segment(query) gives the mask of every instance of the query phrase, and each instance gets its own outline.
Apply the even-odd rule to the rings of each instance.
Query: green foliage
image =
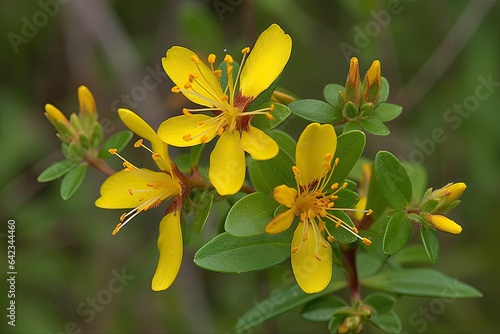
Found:
[[[412,193],[412,188],[410,179],[404,167],[397,159],[394,155],[386,151],[381,151],[377,153],[375,160],[375,173],[380,190],[388,202],[394,209],[398,210],[405,209],[411,199]]]
[[[305,119],[313,122],[326,123],[334,123],[342,118],[338,111],[331,105],[323,101],[311,99],[296,100],[288,105],[292,113]]]
[[[388,224],[384,235],[383,242],[383,251],[387,254],[391,255],[396,253],[400,251],[407,243],[411,235],[413,225],[409,219],[404,211],[399,211],[392,216]]]
[[[366,137],[364,133],[360,131],[352,131],[339,135],[337,141],[337,148],[335,153],[334,160],[338,157],[339,161],[332,174],[330,183],[339,182],[340,185],[348,175],[359,159],[365,147],[366,141]]]
[[[291,113],[289,108],[285,105],[273,102],[267,102],[263,104],[257,109],[266,109],[273,105],[275,109],[270,113],[273,117],[271,120],[266,117],[266,115],[258,115],[254,116],[251,122],[252,125],[264,131],[270,130],[274,128],[286,119]]]
[[[47,182],[52,181],[64,175],[75,168],[79,163],[78,161],[67,160],[63,160],[54,164],[46,169],[38,176],[37,181],[40,182]]]
[[[311,321],[329,321],[331,318],[333,313],[340,308],[344,307],[348,305],[346,301],[341,298],[336,296],[329,295],[317,298],[309,302],[302,308],[301,312],[301,316],[305,319]]]
[[[295,188],[295,178],[292,171],[292,167],[295,164],[293,158],[281,148],[280,149],[276,157],[268,160],[252,160],[249,164],[249,170],[250,178],[254,186],[257,190],[266,194],[272,194],[275,187],[284,184],[289,186]]]
[[[199,234],[202,232],[210,214],[216,192],[215,190],[208,191],[207,190],[199,192],[195,197],[194,202],[195,205],[194,208],[194,214],[193,229],[195,233]]]
[[[119,152],[129,143],[133,136],[133,132],[126,130],[117,133],[113,135],[103,144],[98,156],[98,157],[102,159],[107,159],[113,155],[107,151],[113,148],[118,150]]]
[[[60,188],[60,192],[62,199],[66,200],[70,198],[78,189],[81,185],[85,177],[88,165],[85,163],[80,163],[75,167],[64,175]]]
[[[420,226],[420,232],[421,238],[427,254],[432,263],[436,263],[438,259],[440,247],[436,231],[424,225]]]

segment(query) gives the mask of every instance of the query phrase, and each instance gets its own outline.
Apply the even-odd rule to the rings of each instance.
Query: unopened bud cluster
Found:
[[[78,90],[79,110],[78,114],[72,113],[68,119],[58,108],[50,104],[45,104],[45,115],[57,131],[56,136],[64,143],[68,145],[68,154],[71,158],[76,159],[80,158],[89,152],[94,152],[96,147],[103,141],[103,131],[101,126],[98,122],[98,115],[96,111],[95,101],[93,95],[86,86],[80,86]]]
[[[462,228],[459,224],[443,215],[460,203],[459,197],[462,195],[466,188],[466,184],[461,182],[459,183],[451,183],[437,190],[428,189],[420,205],[421,210],[418,220],[428,226],[441,231],[454,234],[458,234],[462,232]]]
[[[356,304],[351,307],[345,307],[338,310],[334,313],[334,316],[338,317],[343,315],[346,316],[342,322],[337,329],[337,333],[361,333],[364,327],[364,323],[368,321],[371,315],[371,310],[369,306],[360,304]]]
[[[381,76],[380,60],[375,60],[365,75],[363,82],[361,82],[358,60],[355,56],[350,61],[350,67],[345,86],[345,92],[339,92],[339,102],[342,108],[342,115],[349,120],[363,119],[371,115],[375,107],[379,100],[382,83]]]

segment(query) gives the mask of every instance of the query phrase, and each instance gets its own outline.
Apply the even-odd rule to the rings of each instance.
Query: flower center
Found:
[[[188,133],[183,136],[184,141],[190,141],[197,137],[203,144],[210,139],[207,134],[211,130],[215,127],[217,135],[221,136],[226,130],[231,131],[248,131],[251,119],[256,115],[264,114],[270,120],[274,119],[271,113],[274,109],[274,104],[269,107],[249,112],[246,110],[255,97],[253,96],[243,96],[240,89],[238,91],[241,72],[250,49],[251,48],[247,47],[241,51],[243,56],[241,63],[237,71],[236,76],[234,76],[235,67],[233,57],[227,53],[224,59],[226,75],[226,82],[221,83],[222,73],[222,69],[214,69],[214,64],[216,60],[215,54],[209,54],[208,59],[212,73],[216,79],[218,87],[210,87],[213,78],[207,78],[205,72],[200,67],[201,60],[193,54],[190,59],[196,64],[197,71],[188,74],[187,81],[182,88],[178,86],[172,87],[172,92],[177,93],[182,93],[187,96],[193,95],[207,102],[212,107],[192,109],[183,108],[183,114],[190,118],[193,112],[211,112],[216,115],[209,120],[198,123],[198,127],[206,127],[207,131],[202,131],[194,136]]]
[[[347,223],[333,214],[336,210],[345,211],[360,211],[370,215],[372,210],[360,210],[341,208],[335,208],[335,202],[338,198],[338,193],[347,187],[347,181],[340,186],[337,182],[327,187],[335,167],[340,162],[337,157],[333,164],[333,169],[331,164],[332,158],[331,154],[327,154],[324,158],[322,165],[325,169],[321,177],[307,185],[300,184],[301,174],[297,166],[292,167],[298,186],[298,193],[295,202],[295,215],[300,217],[300,220],[304,223],[302,240],[300,244],[291,251],[295,253],[301,249],[302,242],[309,238],[307,225],[311,224],[315,240],[316,248],[315,257],[321,261],[317,247],[327,247],[328,245],[323,237],[323,232],[325,232],[329,242],[333,242],[334,238],[327,227],[326,222],[329,221],[335,224],[335,228],[341,227],[357,237],[367,245],[371,244],[370,240],[359,235],[359,232],[357,228]]]

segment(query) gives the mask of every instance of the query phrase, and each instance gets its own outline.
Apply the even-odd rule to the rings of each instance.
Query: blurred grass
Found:
[[[212,1],[156,1],[142,2],[114,1],[90,2],[74,0],[65,5],[15,53],[7,38],[9,33],[21,34],[23,16],[30,20],[41,8],[38,2],[1,0],[0,27],[3,36],[0,57],[0,131],[3,153],[0,181],[0,210],[3,220],[16,219],[17,271],[17,327],[0,329],[13,332],[64,332],[68,322],[74,321],[83,332],[231,332],[239,315],[268,292],[283,285],[282,274],[288,267],[288,263],[264,273],[231,276],[205,272],[192,264],[193,252],[216,233],[218,220],[222,219],[225,208],[220,208],[202,236],[193,235],[187,248],[180,275],[172,288],[166,292],[154,293],[148,287],[157,262],[156,240],[160,212],[145,212],[114,238],[111,233],[121,212],[101,210],[93,206],[103,176],[90,172],[81,190],[67,202],[59,198],[59,183],[37,184],[36,177],[47,166],[61,158],[53,129],[43,116],[43,104],[52,103],[68,114],[77,110],[76,88],[81,84],[87,84],[95,95],[101,118],[110,121],[108,135],[122,128],[112,107],[114,99],[123,100],[116,106],[126,106],[121,94],[130,94],[159,63],[166,49],[173,45],[184,45],[204,56],[213,51],[221,57],[226,49],[236,56],[244,45],[252,45],[260,32],[273,22],[278,22],[293,39],[293,52],[279,84],[303,98],[321,98],[324,84],[345,81],[349,62],[339,46],[343,42],[355,46],[356,32],[374,21],[373,13],[394,5],[394,1],[245,1],[230,10],[217,12]],[[425,332],[484,332],[496,330],[495,317],[500,310],[497,302],[500,273],[494,257],[500,227],[493,209],[498,206],[500,157],[498,153],[500,115],[498,87],[456,130],[442,118],[445,111],[474,93],[480,76],[500,81],[498,62],[500,51],[498,40],[500,4],[485,0],[456,2],[402,1],[401,10],[357,53],[363,74],[373,59],[381,59],[383,74],[391,84],[390,101],[404,105],[402,117],[388,124],[393,135],[382,138],[369,136],[366,154],[372,158],[379,149],[388,149],[400,158],[406,158],[437,128],[443,128],[448,138],[422,161],[429,172],[429,186],[436,188],[452,181],[465,181],[468,186],[462,205],[453,211],[453,216],[465,229],[459,237],[440,234],[442,253],[437,268],[479,288],[485,294],[482,299],[453,301],[425,324]],[[133,108],[155,127],[168,116],[177,114],[185,101],[169,93],[171,84],[165,77]],[[416,83],[412,81],[472,4],[489,7],[485,17],[468,23],[445,51],[437,68],[430,68],[430,74],[443,72],[442,76],[426,77]],[[76,307],[106,288],[113,276],[112,271],[123,269],[135,278],[87,323]],[[307,323],[294,311],[258,328],[259,332],[282,332],[325,331],[324,325]],[[402,298],[396,306],[406,332],[421,331],[424,326],[411,321],[413,313],[432,306],[433,300]],[[295,136],[306,123],[295,117],[286,126]],[[452,49],[462,43],[463,47],[453,59]],[[2,289],[2,306],[8,300]]]

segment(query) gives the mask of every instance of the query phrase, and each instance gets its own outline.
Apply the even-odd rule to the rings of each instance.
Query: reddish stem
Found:
[[[342,250],[342,257],[347,276],[347,281],[353,303],[361,299],[360,291],[359,286],[359,281],[356,266],[356,248],[351,248],[346,250]]]

